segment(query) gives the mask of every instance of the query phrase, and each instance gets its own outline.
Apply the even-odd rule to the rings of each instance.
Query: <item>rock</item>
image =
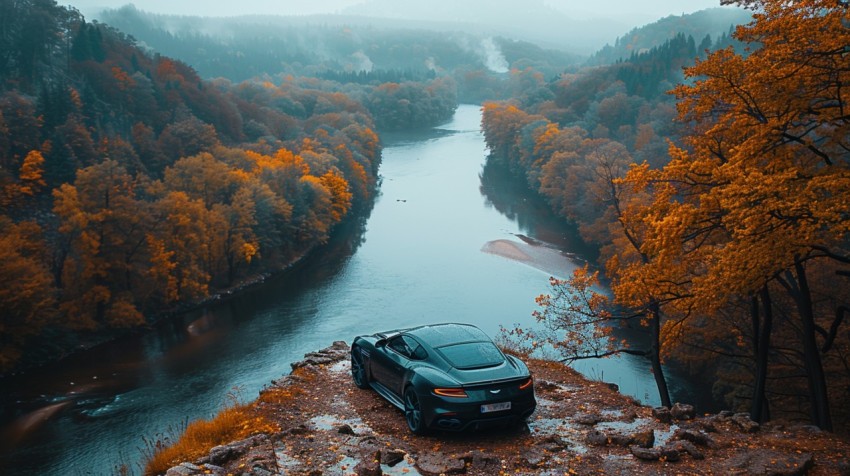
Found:
[[[733,421],[743,432],[748,433],[754,433],[759,431],[760,427],[759,423],[752,421],[748,413],[738,413],[731,417],[731,421]]]
[[[650,429],[649,430],[637,432],[631,435],[630,437],[633,443],[641,447],[646,448],[650,448],[653,446],[655,441],[654,430]]]
[[[679,420],[692,420],[695,416],[695,410],[693,406],[688,404],[678,403],[677,401],[670,410],[671,415],[674,419]]]
[[[683,441],[679,440],[664,446],[674,449],[680,453],[685,453],[689,454],[692,458],[697,460],[701,460],[705,459],[705,455],[692,443],[688,441]]]
[[[223,476],[227,474],[226,468],[212,464],[203,464],[203,470],[206,475],[208,470],[211,474],[217,476]]]
[[[381,463],[388,466],[393,467],[404,460],[407,453],[405,451],[398,449],[390,450],[382,452]]]
[[[588,426],[592,426],[601,421],[602,419],[599,414],[589,413],[580,413],[574,416],[574,421],[579,424]]]
[[[652,461],[659,460],[663,458],[664,460],[674,462],[680,460],[680,454],[678,450],[667,446],[660,448],[645,448],[635,445],[634,445],[629,448],[631,453],[636,457],[643,460]]]
[[[524,452],[523,451],[522,459],[525,464],[528,468],[533,469],[537,468],[543,465],[550,457],[545,452],[535,448],[533,448]]]
[[[343,424],[337,428],[337,432],[340,434],[356,436],[355,432],[351,426],[347,424]]]
[[[585,443],[586,443],[592,446],[606,446],[609,442],[608,435],[598,430],[593,430],[588,432],[585,438]]]
[[[249,450],[268,440],[268,435],[257,435],[238,441],[227,444],[214,447],[209,451],[208,462],[216,465],[223,466],[229,461],[242,456]]]
[[[818,434],[823,433],[823,430],[817,426],[813,425],[795,425],[790,428],[791,431],[798,432],[803,432],[813,434]]]
[[[184,462],[177,466],[171,468],[166,471],[166,476],[189,476],[194,475],[201,474],[203,470],[202,468],[194,464],[188,462]]]
[[[292,369],[295,370],[303,367],[307,367],[325,365],[336,362],[348,357],[350,352],[349,346],[343,341],[335,341],[331,346],[317,352],[313,352],[305,354],[304,359],[291,364]]]
[[[570,446],[569,442],[565,441],[564,439],[556,435],[550,435],[535,443],[535,445],[544,450],[552,453],[562,451]]]
[[[370,455],[363,457],[359,463],[354,468],[354,472],[359,476],[381,476],[383,473],[381,467],[381,452],[378,451]]]
[[[718,431],[715,425],[713,420],[707,419],[698,419],[698,425],[705,431],[711,433],[715,433]]]
[[[764,450],[750,450],[741,452],[728,459],[724,468],[727,473],[740,472],[750,475],[793,476],[803,476],[814,466],[814,460],[812,454],[806,453],[798,454],[794,453],[790,454],[772,450],[762,449]]]
[[[416,468],[422,472],[428,474],[433,474],[437,475],[444,474],[457,474],[465,472],[466,468],[466,464],[463,459],[446,456],[445,454],[432,452],[420,455],[415,464]]]
[[[556,384],[552,382],[548,381],[540,381],[535,383],[535,390],[545,392],[553,392],[559,390],[560,387]]]
[[[178,466],[167,469],[166,476],[190,476],[198,473],[196,473],[181,466]]]
[[[301,424],[301,425],[289,429],[285,431],[284,430],[284,434],[295,435],[303,435],[308,433],[311,431],[305,425]]]
[[[635,441],[631,435],[613,434],[608,436],[608,440],[612,445],[626,447],[630,446]]]
[[[496,455],[478,450],[468,452],[461,457],[467,464],[467,468],[475,468],[485,474],[496,474],[501,467],[502,462],[500,458]],[[534,447],[528,451],[537,451]],[[547,449],[542,448],[544,452]]]
[[[701,446],[708,446],[714,443],[713,439],[707,435],[698,431],[690,429],[683,429],[679,428],[674,432],[671,438],[675,440],[685,440]]]
[[[654,418],[663,423],[670,423],[672,420],[672,415],[670,409],[664,406],[660,407],[656,407],[652,409],[652,414]]]
[[[604,383],[607,387],[615,392],[619,392],[619,387],[617,384],[613,383],[606,383],[608,382]]]

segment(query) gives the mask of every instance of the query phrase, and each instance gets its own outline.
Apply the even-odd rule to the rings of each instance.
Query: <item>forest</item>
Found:
[[[671,403],[663,368],[674,364],[713,383],[713,396],[730,408],[749,412],[754,422],[775,419],[807,420],[824,430],[847,430],[850,375],[850,330],[847,323],[850,269],[850,154],[850,123],[844,95],[850,81],[848,4],[821,0],[790,2],[757,0],[735,2],[752,10],[753,20],[716,39],[680,35],[660,45],[604,66],[562,75],[507,101],[485,103],[482,127],[492,154],[489,160],[508,168],[546,199],[556,213],[579,224],[583,237],[601,248],[598,266],[582,268],[568,279],[551,279],[550,293],[539,296],[536,314],[544,330],[504,329],[520,348],[531,350],[543,343],[554,344],[566,361],[627,353],[645,356],[650,362],[663,405]],[[643,329],[649,336],[645,347],[630,346],[617,334],[620,325]],[[598,292],[602,280],[611,288],[611,296]]]
[[[58,6],[54,0],[27,0],[0,3],[0,227],[4,230],[0,240],[0,371],[7,371],[58,357],[73,349],[148,324],[166,313],[285,267],[328,239],[335,226],[346,220],[357,220],[372,206],[382,153],[378,130],[429,125],[450,117],[458,104],[453,79],[441,76],[398,77],[393,81],[344,86],[337,81],[289,75],[236,82],[225,79],[205,80],[188,64],[144,49],[131,37],[107,24],[88,22],[75,8]]]
[[[221,20],[214,29],[232,32],[228,42],[199,30],[200,20],[151,15],[129,6],[104,13],[102,24],[52,0],[0,2],[0,288],[0,373],[17,370],[150,323],[167,314],[288,266],[328,240],[337,225],[366,215],[378,190],[382,132],[432,126],[450,117],[460,102],[484,103],[482,129],[491,154],[487,164],[505,168],[544,198],[558,215],[577,224],[584,239],[600,249],[600,260],[567,279],[551,279],[551,293],[537,298],[542,330],[505,329],[521,349],[554,343],[566,361],[628,353],[648,358],[663,404],[671,404],[664,371],[672,365],[710,378],[715,399],[756,419],[807,419],[823,429],[846,430],[850,415],[850,342],[848,327],[850,258],[847,86],[850,76],[847,2],[739,0],[751,22],[729,29],[741,15],[671,17],[624,35],[587,59],[520,41],[485,35],[291,24],[262,28]],[[643,348],[623,342],[618,326],[642,329],[650,338]],[[611,289],[610,296],[597,291],[600,281]],[[189,27],[164,29],[180,19]]]

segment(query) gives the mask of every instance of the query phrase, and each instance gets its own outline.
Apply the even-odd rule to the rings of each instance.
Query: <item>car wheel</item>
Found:
[[[351,349],[351,372],[354,383],[358,388],[365,389],[370,388],[366,368],[364,364],[362,355],[358,346]]]
[[[407,387],[404,394],[404,410],[406,421],[411,432],[417,435],[421,435],[425,433],[425,428],[423,420],[423,414],[420,401],[413,388],[414,387]]]

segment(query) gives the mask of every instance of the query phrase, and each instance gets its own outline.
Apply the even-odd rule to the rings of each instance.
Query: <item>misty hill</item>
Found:
[[[662,45],[667,41],[680,34],[692,37],[699,44],[710,44],[705,38],[710,35],[712,42],[723,41],[722,37],[729,35],[730,31],[734,26],[747,23],[752,19],[751,12],[743,9],[729,8],[714,8],[678,16],[672,15],[647,25],[633,29],[624,35],[616,39],[613,46],[607,44],[590,58],[588,63],[594,65],[611,64],[630,57],[634,54],[640,54]]]
[[[538,43],[544,46],[586,55],[595,51],[624,29],[624,24],[609,19],[577,20],[545,4],[543,0],[526,0],[520,3],[513,0],[434,0],[427,2],[412,0],[369,0],[364,3],[346,8],[343,13],[374,18],[405,19],[417,19],[427,21],[452,24],[467,31],[490,33]]]
[[[531,67],[547,77],[556,76],[568,68],[584,61],[583,57],[560,50],[545,49],[531,42],[458,29],[456,25],[415,20],[371,19],[365,17],[330,15],[300,17],[262,16],[245,16],[229,18],[212,18],[151,14],[126,5],[120,9],[101,11],[100,20],[131,35],[142,45],[190,64],[205,78],[222,77],[235,81],[281,74],[318,77],[344,82],[366,83],[451,76],[457,81],[459,93],[464,101],[476,101],[501,97],[505,74],[512,69],[522,70]]]

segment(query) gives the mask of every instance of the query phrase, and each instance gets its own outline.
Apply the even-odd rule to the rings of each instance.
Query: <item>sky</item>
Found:
[[[103,8],[116,8],[131,2],[139,9],[157,13],[216,16],[231,16],[249,14],[301,15],[323,13],[338,13],[344,8],[365,2],[362,0],[208,0],[201,2],[190,0],[57,0],[58,4],[70,4],[78,8],[88,16]],[[621,20],[632,20],[628,23],[644,24],[672,14],[677,15],[719,6],[720,0],[653,0],[649,2],[637,2],[633,0],[545,0],[545,3],[572,15],[576,19],[603,17]]]

